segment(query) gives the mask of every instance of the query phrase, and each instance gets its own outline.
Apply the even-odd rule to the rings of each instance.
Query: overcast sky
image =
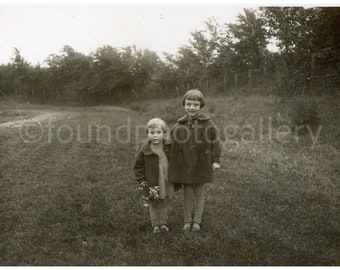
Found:
[[[87,54],[106,44],[115,47],[122,47],[135,44],[138,48],[146,48],[156,51],[159,55],[163,52],[176,53],[178,47],[187,44],[190,36],[190,31],[204,29],[204,22],[210,17],[216,17],[219,21],[228,22],[233,22],[246,6],[236,6],[217,5],[213,6],[187,5],[110,5],[106,4],[94,5],[76,5],[0,5],[0,63],[8,63],[13,53],[13,47],[18,48],[25,59],[33,64],[46,59],[49,54],[59,52],[64,45],[69,45],[77,51]]]
[[[170,5],[166,3],[160,4],[141,3],[124,5],[120,3],[98,2],[101,4],[94,4],[90,2],[67,4],[60,2],[54,2],[44,5],[34,2],[27,4],[18,3],[14,5],[0,1],[0,64],[8,63],[13,55],[14,47],[20,50],[21,55],[29,62],[34,65],[39,62],[42,64],[50,54],[58,53],[64,45],[69,45],[75,50],[87,55],[100,47],[107,45],[114,47],[122,47],[134,45],[141,49],[147,48],[156,52],[160,55],[164,52],[175,54],[180,46],[187,45],[190,37],[190,31],[204,29],[204,22],[210,17],[215,17],[220,23],[235,22],[237,15],[243,12],[243,8],[252,8],[256,9],[259,5],[243,3],[238,5],[234,2],[230,4],[214,4],[210,5],[199,3],[174,4]]]

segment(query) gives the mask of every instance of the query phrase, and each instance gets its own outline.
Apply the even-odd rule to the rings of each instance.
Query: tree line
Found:
[[[207,18],[204,29],[192,31],[187,45],[182,45],[174,55],[165,53],[160,57],[153,51],[132,46],[117,48],[107,45],[99,48],[89,55],[84,55],[66,44],[59,53],[50,55],[45,61],[46,65],[32,65],[25,60],[18,48],[14,48],[14,53],[10,63],[0,66],[0,98],[12,97],[34,102],[61,102],[70,101],[90,104],[107,103],[136,100],[153,97],[170,97],[180,95],[190,88],[198,88],[207,93],[232,93],[237,92],[266,94],[271,93],[289,95],[293,94],[335,91],[339,86],[340,50],[340,7],[317,7],[313,8],[293,7],[262,7],[258,9],[245,9],[239,14],[235,23],[219,23],[213,18]]]

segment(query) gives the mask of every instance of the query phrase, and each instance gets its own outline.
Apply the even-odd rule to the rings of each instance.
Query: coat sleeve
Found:
[[[212,163],[220,163],[221,149],[220,134],[219,130],[213,122],[211,122],[210,129],[211,150]]]
[[[135,163],[133,168],[136,181],[140,183],[144,181],[146,181],[145,170],[145,165],[144,156],[142,152],[141,151],[137,154],[136,158]]]

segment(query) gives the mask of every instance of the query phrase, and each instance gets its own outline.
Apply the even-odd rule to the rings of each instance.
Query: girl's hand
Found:
[[[144,181],[140,183],[139,186],[140,188],[144,188],[147,187],[147,183]]]
[[[212,168],[214,172],[215,170],[221,168],[220,164],[215,162],[212,164]]]

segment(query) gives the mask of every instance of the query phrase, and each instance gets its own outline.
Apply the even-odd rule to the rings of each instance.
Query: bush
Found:
[[[139,112],[141,112],[145,111],[145,108],[138,102],[132,102],[130,105],[131,110]]]
[[[308,125],[312,128],[316,127],[320,124],[320,120],[318,110],[318,105],[315,101],[305,100],[307,99],[303,99],[299,100],[294,100],[291,104],[288,113],[291,121],[291,125],[294,129],[295,126]]]

